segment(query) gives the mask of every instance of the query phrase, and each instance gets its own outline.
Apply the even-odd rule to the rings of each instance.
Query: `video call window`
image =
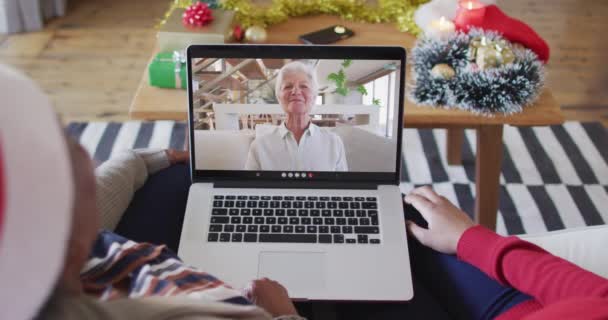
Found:
[[[397,140],[396,136],[399,112],[400,60],[354,60],[320,59],[310,60],[235,58],[196,58],[192,61],[192,90],[195,155],[196,170],[314,171],[319,172],[345,171],[354,172],[395,172]]]

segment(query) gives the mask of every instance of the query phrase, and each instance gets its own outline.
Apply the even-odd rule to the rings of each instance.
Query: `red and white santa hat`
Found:
[[[59,122],[48,98],[35,83],[19,72],[6,66],[0,65],[0,300],[2,304],[0,311],[0,319],[30,319],[35,316],[55,285],[63,267],[71,224],[74,191],[71,168],[66,142]]]

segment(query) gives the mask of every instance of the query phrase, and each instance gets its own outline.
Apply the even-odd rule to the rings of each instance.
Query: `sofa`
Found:
[[[194,134],[195,140],[195,159],[196,167],[211,170],[244,170],[250,146],[256,136],[261,136],[274,130],[275,126],[269,125],[257,125],[255,130],[195,130]],[[341,126],[329,129],[340,136],[344,144],[348,166],[350,171],[385,172],[390,172],[394,170],[397,162],[395,148],[397,142],[396,138],[387,138],[374,133],[364,126]]]
[[[608,255],[604,253],[605,246],[608,242],[608,225],[601,225],[597,226],[582,227],[542,233],[521,235],[519,237],[525,240],[533,243],[543,248],[551,253],[605,278],[608,278]]]

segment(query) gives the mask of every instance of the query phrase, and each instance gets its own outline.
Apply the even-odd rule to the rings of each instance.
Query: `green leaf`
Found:
[[[341,94],[339,95],[346,96],[348,93],[348,89],[345,87],[341,87],[336,89],[336,93]]]
[[[345,59],[342,64],[343,67],[345,68],[349,67],[352,63],[352,59]]]
[[[359,85],[356,89],[358,92],[365,96],[366,94],[367,96],[368,92],[364,86],[363,85]]]
[[[339,81],[339,77],[338,74],[334,73],[330,73],[327,77],[328,80],[332,81],[337,82]]]
[[[337,73],[330,73],[327,78],[329,80],[334,82],[336,86],[336,93],[345,96],[348,94],[349,90],[346,86],[347,78],[346,80],[346,75],[344,71],[344,69],[340,69]]]
[[[381,100],[376,98],[375,100],[374,98],[372,102],[373,104],[374,105],[380,106],[381,104]]]

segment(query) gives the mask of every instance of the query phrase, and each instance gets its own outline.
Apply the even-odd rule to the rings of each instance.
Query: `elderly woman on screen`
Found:
[[[270,133],[257,137],[251,144],[245,169],[250,170],[344,171],[348,170],[343,142],[338,135],[324,128],[320,128],[311,122],[310,113],[317,96],[318,86],[316,72],[312,66],[298,61],[294,61],[287,64],[279,71],[276,82],[275,91],[276,96],[286,115],[286,119],[283,124],[273,129]]]

